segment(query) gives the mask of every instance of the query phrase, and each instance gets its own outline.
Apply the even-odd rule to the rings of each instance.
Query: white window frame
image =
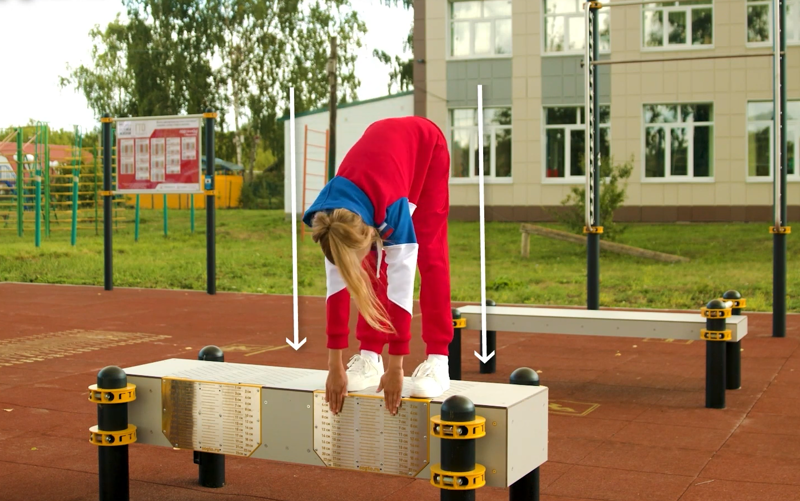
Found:
[[[773,43],[774,30],[773,21],[773,4],[774,0],[745,0],[745,42],[747,48],[755,48],[772,47]],[[768,8],[768,40],[760,42],[748,42],[748,33],[747,12],[749,7],[755,5],[766,5]],[[792,45],[800,45],[800,0],[784,0],[788,4],[794,4],[794,20],[790,17],[786,17],[786,25],[794,21],[794,38],[787,38],[786,42],[787,46]]]
[[[469,0],[446,0],[446,23],[445,46],[445,60],[450,61],[476,60],[485,59],[509,59],[513,57],[513,9],[511,16],[501,16],[483,17],[472,19],[468,19],[458,22],[468,22],[470,27],[470,54],[465,56],[458,56],[452,55],[452,33],[454,20],[452,18],[451,5],[460,1],[471,1]],[[493,53],[497,45],[493,45],[492,53],[486,54],[474,54],[475,32],[474,26],[476,22],[484,22],[491,21],[491,31],[490,37],[493,44],[496,42],[496,30],[495,26],[497,20],[507,20],[512,21],[511,46],[511,51],[507,54],[499,54]],[[481,2],[483,9],[483,0]]]
[[[571,131],[576,130],[581,131],[585,133],[585,124],[581,116],[581,112],[585,107],[582,105],[569,104],[571,105],[548,105],[542,107],[542,116],[541,121],[542,125],[541,152],[542,160],[541,179],[543,184],[584,184],[586,179],[585,173],[580,175],[574,175],[570,174],[571,158],[571,150],[570,146],[571,138]],[[547,177],[547,131],[553,129],[562,129],[566,131],[564,148],[565,177]],[[577,108],[577,124],[556,124],[548,125],[546,120],[547,116],[547,108]],[[609,123],[599,123],[599,128],[608,130],[609,148],[612,141],[612,136],[610,118],[610,105],[602,104],[601,107],[609,107]]]
[[[568,27],[570,18],[580,18],[581,22],[582,30],[585,30],[584,11],[580,6],[584,3],[583,0],[578,0],[579,11],[569,13],[547,14],[545,10],[545,0],[539,0],[542,13],[541,18],[542,19],[540,41],[540,57],[558,57],[574,55],[584,55],[585,46],[574,50],[552,51],[547,50],[547,20],[554,17],[561,17],[565,18],[565,45],[568,45]],[[611,54],[611,31],[609,26],[609,45],[608,49],[599,48],[599,54]],[[603,13],[603,17],[608,17],[610,23],[611,13],[611,9],[604,10],[600,9],[599,13]],[[529,2],[534,0],[525,0]]]
[[[651,7],[647,4],[643,5],[640,12],[640,41],[641,51],[647,52],[681,51],[704,50],[711,50],[715,48],[716,35],[715,12],[714,0],[709,4],[694,4],[665,7]],[[712,40],[710,44],[693,45],[691,42],[692,35],[691,24],[691,12],[695,9],[707,9],[711,8],[712,24]],[[645,44],[645,27],[644,18],[645,12],[655,12],[657,11],[663,11],[662,26],[663,26],[662,35],[663,46],[652,47]],[[668,44],[669,35],[668,28],[668,16],[670,12],[682,12],[686,12],[687,42],[683,44]]]
[[[774,122],[771,117],[769,120],[756,120],[752,121],[746,118],[745,129],[746,152],[745,159],[745,174],[747,183],[772,183],[774,176]],[[749,172],[749,128],[750,124],[765,125],[769,127],[770,138],[769,159],[769,167],[770,171],[768,176],[751,176]],[[795,165],[793,174],[789,174],[787,165],[787,182],[800,182],[800,155],[800,123],[800,119],[789,120],[787,116],[787,131],[790,135],[794,131],[794,157]],[[746,102],[745,117],[749,116],[749,105],[752,103],[766,102],[772,104],[773,102],[769,100],[750,100]],[[798,102],[799,100],[790,100],[786,103],[793,102]]]
[[[694,132],[695,126],[711,126],[712,140],[716,147],[716,130],[714,120],[707,122],[683,122],[678,109],[678,122],[662,123],[646,123],[645,118],[645,106],[667,105],[674,106],[705,104],[710,104],[712,108],[712,115],[716,113],[714,102],[705,101],[684,101],[672,103],[663,102],[643,103],[641,110],[642,133],[641,150],[641,173],[640,178],[642,183],[679,183],[683,184],[700,183],[714,183],[716,172],[716,148],[712,152],[712,161],[713,175],[705,177],[694,177]],[[665,177],[646,177],[646,159],[647,137],[646,128],[661,127],[667,130],[665,137]],[[671,147],[672,135],[670,130],[674,128],[689,128],[687,158],[689,163],[687,175],[671,175]]]
[[[451,160],[450,169],[450,184],[456,185],[461,184],[479,184],[479,176],[476,172],[477,168],[475,156],[472,152],[478,149],[478,125],[464,126],[454,126],[452,115],[453,110],[473,110],[477,117],[477,107],[464,106],[448,108],[448,131],[447,138]],[[490,147],[489,175],[484,175],[484,182],[494,184],[513,184],[514,171],[513,166],[513,111],[511,125],[483,124],[484,134],[491,134],[491,144],[483,147]],[[453,146],[452,142],[453,134],[455,130],[471,130],[469,149],[469,165],[467,177],[454,177],[452,171]],[[511,130],[512,144],[511,171],[511,176],[505,177],[496,177],[496,147],[498,130]],[[505,108],[512,109],[512,106],[484,106],[484,111],[492,109]]]

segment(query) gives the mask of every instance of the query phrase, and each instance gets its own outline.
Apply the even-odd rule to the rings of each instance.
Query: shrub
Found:
[[[615,164],[612,156],[611,162],[600,162],[600,223],[604,230],[603,237],[609,240],[614,240],[625,231],[625,227],[613,221],[614,212],[624,203],[626,196],[627,180],[630,176],[633,168],[633,157],[627,162],[623,164]],[[585,186],[572,188],[569,194],[561,203],[564,209],[553,214],[557,220],[575,233],[582,234],[585,223]]]

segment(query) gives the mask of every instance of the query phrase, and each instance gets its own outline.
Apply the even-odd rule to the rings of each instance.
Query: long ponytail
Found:
[[[330,214],[323,212],[317,213],[312,224],[312,237],[315,243],[319,243],[327,259],[337,267],[359,311],[370,326],[379,331],[392,333],[396,332],[389,319],[385,309],[378,299],[370,282],[371,278],[363,266],[360,256],[374,245],[378,246],[378,252],[382,252],[382,241],[375,228],[368,226],[357,214],[345,209],[335,209]]]

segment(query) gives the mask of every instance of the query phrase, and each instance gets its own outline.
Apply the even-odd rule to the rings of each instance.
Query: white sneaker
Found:
[[[410,396],[420,398],[437,398],[450,389],[449,368],[447,363],[429,358],[417,367],[412,376],[412,392]]]
[[[371,358],[355,353],[348,363],[348,368],[346,372],[348,381],[347,392],[355,392],[364,390],[371,387],[380,385],[380,380],[384,373],[383,359],[380,356],[377,365]]]

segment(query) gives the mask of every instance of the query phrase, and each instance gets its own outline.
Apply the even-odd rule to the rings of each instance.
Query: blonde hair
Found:
[[[330,213],[320,212],[315,215],[312,224],[312,237],[315,243],[319,243],[326,258],[338,268],[359,311],[370,326],[379,331],[392,333],[396,332],[383,305],[378,300],[371,283],[374,278],[364,269],[360,256],[365,251],[369,251],[373,245],[377,245],[378,252],[382,252],[382,241],[376,229],[364,223],[360,216],[346,209],[335,209]]]

